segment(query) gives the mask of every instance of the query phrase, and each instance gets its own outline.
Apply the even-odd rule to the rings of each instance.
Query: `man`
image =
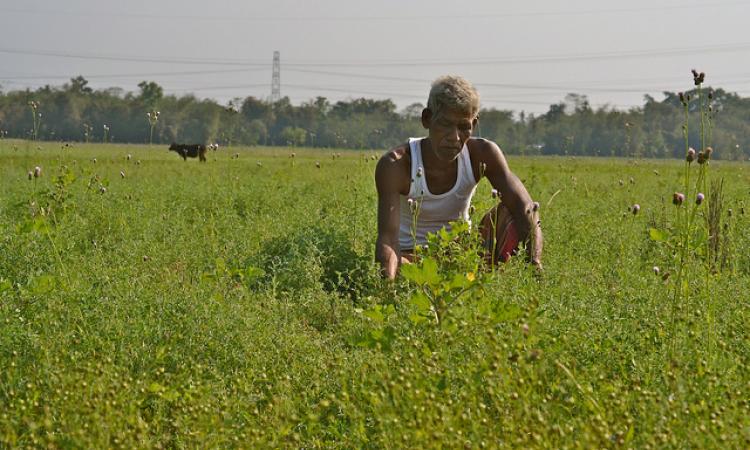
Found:
[[[522,242],[526,243],[528,260],[541,269],[542,236],[538,216],[538,204],[534,203],[520,180],[511,172],[500,148],[492,141],[470,137],[478,122],[479,98],[477,91],[468,81],[460,77],[443,76],[432,84],[427,106],[422,112],[421,121],[428,133],[427,137],[414,139],[388,152],[379,160],[375,175],[378,197],[378,235],[376,245],[376,256],[384,276],[390,279],[395,278],[401,264],[413,262],[415,246],[426,244],[425,234],[436,231],[457,219],[468,220],[470,202],[479,181],[485,176],[501,198],[501,203],[485,216],[480,226],[486,249],[491,249],[486,258],[494,262],[507,260]],[[416,223],[414,228],[412,210],[418,204]]]

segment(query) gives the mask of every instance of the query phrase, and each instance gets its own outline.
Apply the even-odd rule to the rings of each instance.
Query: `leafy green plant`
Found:
[[[416,324],[427,319],[434,319],[437,325],[442,324],[450,308],[478,286],[477,279],[480,263],[476,244],[476,238],[469,233],[469,225],[464,220],[450,223],[450,231],[443,228],[437,233],[428,236],[428,246],[425,254],[415,263],[401,266],[401,273],[405,279],[415,284],[418,288],[410,295],[410,301],[417,311],[410,319]]]

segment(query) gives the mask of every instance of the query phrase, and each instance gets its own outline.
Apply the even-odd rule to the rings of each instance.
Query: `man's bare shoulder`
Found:
[[[379,165],[382,164],[388,165],[397,164],[402,164],[410,162],[410,153],[408,144],[403,144],[388,151],[380,158]]]
[[[502,156],[502,151],[496,143],[490,140],[482,138],[470,138],[467,142],[468,149],[472,157],[476,156],[480,160],[484,161],[489,157],[496,157],[498,154]]]
[[[396,187],[399,191],[403,191],[405,186],[407,193],[410,181],[411,157],[408,144],[403,144],[388,151],[382,156],[378,162],[375,175],[377,184],[383,187],[387,186],[392,187]]]

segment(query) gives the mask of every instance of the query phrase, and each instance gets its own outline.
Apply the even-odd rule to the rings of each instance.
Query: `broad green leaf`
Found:
[[[382,323],[385,317],[382,311],[382,306],[378,305],[373,308],[365,311],[364,310],[364,315],[372,320],[377,323]]]
[[[423,315],[418,313],[415,313],[408,316],[410,320],[413,325],[417,325],[426,321],[427,321],[427,317]]]
[[[441,280],[438,271],[437,262],[431,257],[427,257],[419,264],[408,264],[401,267],[401,272],[405,278],[420,285],[425,285],[436,286]]]
[[[33,230],[40,233],[48,233],[50,230],[49,222],[43,217],[42,216],[38,216],[34,219]]]
[[[215,269],[217,274],[223,274],[226,270],[226,264],[223,258],[218,257],[215,261]]]
[[[57,284],[57,278],[51,275],[42,275],[32,279],[29,284],[29,290],[32,294],[37,295],[45,294],[51,291],[55,288]]]
[[[179,392],[175,390],[172,389],[168,389],[162,396],[163,398],[168,401],[173,401],[177,400],[180,396]]]
[[[652,227],[649,231],[649,235],[651,240],[657,242],[662,242],[666,241],[668,237],[666,233],[663,231]]]
[[[472,272],[470,277],[466,275],[468,274],[456,273],[450,283],[447,284],[447,290],[462,289],[470,285],[474,279],[474,275]]]
[[[265,271],[259,268],[252,266],[248,266],[245,270],[244,276],[248,279],[248,281],[263,277],[265,275]]]
[[[411,297],[411,303],[415,305],[417,309],[420,313],[424,313],[431,310],[431,304],[428,297],[424,293],[420,292],[415,292]]]

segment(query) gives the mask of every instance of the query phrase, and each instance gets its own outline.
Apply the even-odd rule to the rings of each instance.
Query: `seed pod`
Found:
[[[652,270],[653,270],[654,274],[658,276],[660,273],[660,268],[658,266],[654,266]]]
[[[631,209],[633,215],[637,215],[639,213],[640,209],[640,205],[638,204],[634,204]]]
[[[411,198],[410,198],[406,200],[408,201],[407,202],[411,213],[415,213],[417,209],[418,204],[417,201]]]
[[[696,155],[696,151],[691,147],[690,147],[687,152],[686,158],[687,162],[691,163],[692,162],[695,160]]]
[[[703,193],[698,193],[696,197],[696,203],[697,205],[701,205],[705,197]]]
[[[698,153],[698,157],[697,160],[698,164],[704,164],[706,161],[706,157],[704,152],[702,151]]]
[[[706,147],[704,151],[705,159],[708,160],[709,160],[713,151],[712,147],[708,146],[710,147]]]
[[[41,167],[37,166],[35,166],[33,174],[34,178],[38,178],[41,176],[42,172],[42,171]]]
[[[678,206],[682,205],[685,199],[685,198],[684,194],[677,192],[676,191],[673,195],[673,204]]]
[[[29,180],[32,180],[33,178],[33,171],[29,171],[27,175]]]

